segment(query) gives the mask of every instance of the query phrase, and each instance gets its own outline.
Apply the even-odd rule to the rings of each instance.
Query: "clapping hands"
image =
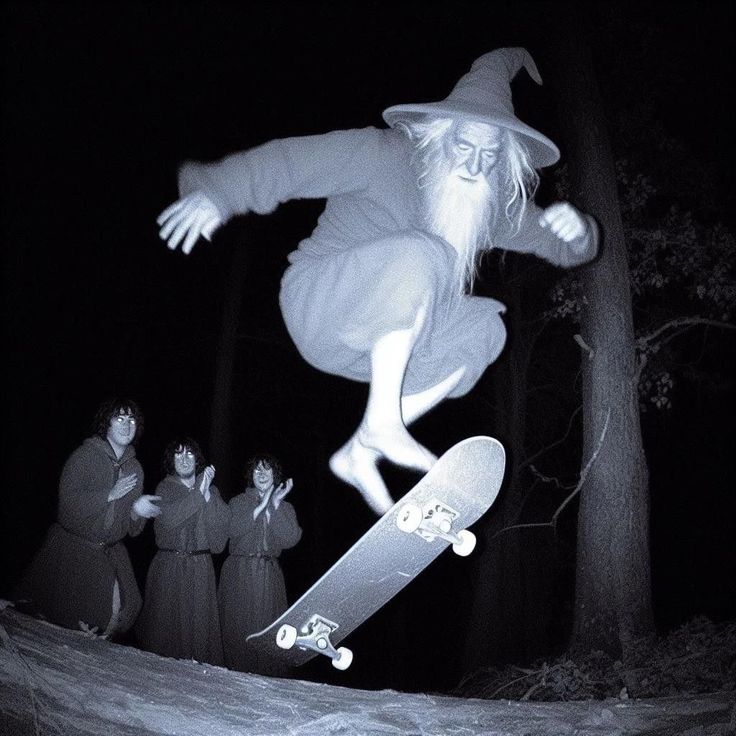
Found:
[[[277,510],[281,502],[293,487],[293,481],[290,477],[273,490],[272,495],[272,499],[275,510],[276,508]]]
[[[137,480],[137,473],[132,473],[130,474],[119,477],[108,495],[108,501],[115,501],[125,496],[136,486]]]
[[[204,469],[202,479],[199,489],[207,503],[210,499],[211,495],[210,486],[215,475],[215,468],[213,465],[209,465]]]
[[[140,517],[149,518],[154,518],[160,515],[161,509],[157,506],[155,502],[160,500],[161,496],[143,494],[134,503],[131,510]]]

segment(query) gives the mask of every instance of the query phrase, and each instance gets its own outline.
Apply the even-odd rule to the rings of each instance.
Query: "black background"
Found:
[[[237,371],[233,472],[241,470],[251,453],[261,447],[280,455],[296,485],[291,498],[306,532],[300,546],[283,557],[291,598],[305,588],[374,521],[355,493],[330,478],[325,461],[358,424],[366,394],[366,387],[316,372],[301,360],[285,332],[277,306],[278,284],[288,253],[309,233],[323,203],[294,201],[258,223],[241,217],[224,228],[211,244],[200,243],[189,257],[169,252],[157,237],[156,215],[177,196],[174,173],[183,159],[211,159],[278,137],[381,124],[380,111],[393,103],[442,99],[478,55],[498,46],[525,45],[534,55],[543,77],[557,3],[523,3],[501,10],[496,3],[270,3],[256,4],[12,3],[4,5],[2,238],[4,321],[2,552],[5,591],[41,542],[55,511],[58,474],[66,458],[86,435],[95,406],[110,393],[134,396],[146,413],[146,430],[139,450],[150,493],[161,476],[160,455],[170,437],[187,431],[207,444],[215,352],[226,277],[234,246],[248,249]],[[706,393],[683,384],[670,413],[643,422],[651,475],[654,578],[658,620],[667,627],[702,612],[719,619],[734,616],[734,580],[733,337],[728,333],[710,336],[724,346],[710,359],[721,388]],[[649,32],[647,69],[667,81],[652,103],[663,126],[716,172],[720,217],[733,226],[733,146],[732,142],[733,12],[729,4],[654,4],[621,10],[631,34],[615,39],[624,47]],[[493,420],[471,396],[445,405],[417,426],[416,435],[438,454],[471,433],[494,434]],[[447,597],[460,606],[468,580],[455,561],[441,561],[434,581],[418,583],[413,601],[397,604],[360,636],[380,644],[391,615],[411,632],[413,617],[427,618],[427,599]],[[553,89],[519,84],[518,108],[525,119],[554,138]],[[443,682],[424,657],[403,666],[401,687],[433,687]],[[597,68],[605,80],[610,29],[591,9],[589,18]],[[398,681],[369,654],[362,672],[356,656],[354,683],[390,686]],[[130,545],[142,581],[152,545],[149,533]],[[450,657],[454,636],[443,626],[434,644],[441,657]],[[395,494],[411,480],[397,474]],[[236,483],[221,490],[227,498],[241,489]],[[426,644],[423,640],[406,646],[409,653]],[[426,637],[427,624],[414,637]]]

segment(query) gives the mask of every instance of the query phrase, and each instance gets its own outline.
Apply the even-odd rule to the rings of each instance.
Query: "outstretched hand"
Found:
[[[155,503],[155,501],[159,501],[161,496],[143,494],[134,503],[131,511],[134,512],[140,517],[149,518],[154,518],[161,514],[161,509]]]
[[[210,241],[213,233],[222,223],[219,212],[211,200],[202,191],[197,191],[178,200],[172,204],[161,213],[157,219],[157,223],[160,227],[159,235],[171,250],[175,250],[183,239],[182,250],[185,254],[189,254],[200,236]]]
[[[270,522],[270,512],[267,508],[271,498],[273,487],[272,490],[265,493],[263,497],[253,511],[253,519],[255,520],[265,509],[265,514],[267,522]]]
[[[546,208],[538,220],[541,227],[549,227],[552,232],[566,243],[570,243],[586,234],[588,227],[586,220],[580,211],[568,202],[558,202]]]

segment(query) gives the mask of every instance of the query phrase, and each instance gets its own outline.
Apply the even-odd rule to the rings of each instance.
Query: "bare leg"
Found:
[[[114,583],[113,592],[111,617],[106,630],[103,635],[104,638],[110,638],[114,636],[121,617],[121,601],[119,583],[117,577]]]
[[[465,372],[465,367],[460,367],[446,378],[434,386],[419,393],[403,396],[401,400],[401,413],[406,427],[415,421],[443,400],[457,385]]]
[[[426,311],[421,310],[414,325],[408,329],[394,331],[377,340],[371,352],[371,381],[365,413],[357,430],[347,443],[331,457],[330,466],[335,475],[358,489],[371,508],[378,514],[384,514],[394,503],[377,469],[378,460],[385,458],[401,466],[427,471],[436,461],[437,457],[411,437],[405,426],[435,405],[451,391],[460,379],[464,369],[460,369],[436,386],[423,392],[402,398],[402,385],[407,365]]]

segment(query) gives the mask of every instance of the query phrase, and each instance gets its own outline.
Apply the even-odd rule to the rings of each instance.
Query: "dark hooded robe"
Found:
[[[245,492],[234,497],[229,503],[231,514],[229,525],[229,555],[223,564],[218,591],[218,597],[226,666],[232,669],[273,675],[285,673],[276,663],[259,656],[246,645],[246,636],[265,628],[287,608],[287,601],[285,581],[278,559],[281,552],[296,545],[302,534],[293,505],[283,499],[277,510],[269,503],[269,519],[264,509],[255,520],[252,514],[261,500],[257,490],[249,487]]]
[[[158,550],[148,570],[144,606],[136,626],[136,635],[141,646],[160,655],[223,665],[223,657],[217,601],[216,582],[212,553],[221,553],[227,541],[230,512],[215,486],[210,484],[210,498],[207,502],[199,490],[203,474],[197,474],[193,488],[189,488],[175,475],[170,475],[160,482],[155,493],[162,498],[158,503],[162,513],[153,522]]]
[[[127,535],[136,536],[142,531],[147,519],[131,515],[133,505],[142,493],[144,473],[131,445],[127,446],[119,460],[107,439],[96,436],[88,438],[70,456],[62,471],[59,488],[58,521],[52,525],[43,544],[23,576],[14,594],[14,598],[30,600],[51,621],[67,628],[80,628],[80,623],[97,628],[103,633],[111,621],[114,583],[118,581],[121,607],[119,620],[114,628],[116,633],[122,633],[131,628],[141,608],[141,598],[128,553],[122,541]],[[119,477],[137,473],[136,486],[121,498],[109,502],[108,496]]]

